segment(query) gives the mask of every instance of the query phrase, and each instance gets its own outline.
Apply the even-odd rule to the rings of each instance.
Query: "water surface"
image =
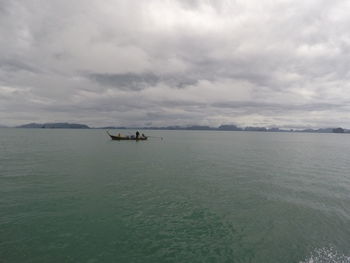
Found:
[[[146,142],[110,141],[103,130],[25,129],[0,129],[0,262],[277,262],[349,262],[350,244],[350,134],[320,134],[188,131],[145,131],[154,136],[163,136],[164,140],[153,138]]]

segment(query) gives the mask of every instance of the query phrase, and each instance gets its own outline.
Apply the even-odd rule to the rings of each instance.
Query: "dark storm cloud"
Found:
[[[96,81],[100,84],[115,87],[124,90],[140,90],[148,86],[152,86],[156,84],[159,80],[159,78],[153,74],[148,73],[144,74],[135,74],[131,73],[121,74],[100,74],[97,73],[93,74],[89,74],[89,78]]]
[[[317,103],[303,104],[297,105],[299,104],[293,105],[289,104],[289,105],[284,104],[272,103],[257,102],[245,101],[241,101],[239,102],[226,102],[214,103],[210,106],[220,108],[231,108],[248,109],[251,111],[256,112],[263,111],[261,112],[268,111],[277,112],[279,113],[295,111],[303,112],[308,111],[327,111],[340,110],[344,110],[349,107],[348,103],[341,104],[333,103]]]
[[[131,73],[119,74],[97,73],[93,73],[86,75],[91,79],[102,85],[113,87],[121,90],[138,91],[154,86],[160,83],[164,83],[172,87],[183,88],[189,85],[194,85],[197,83],[197,79],[186,76],[176,75],[166,75],[158,76],[154,74],[150,73],[143,73],[139,74]]]
[[[43,71],[39,69],[34,66],[24,62],[17,60],[11,59],[13,60],[9,60],[3,59],[5,60],[0,61],[0,70],[8,71],[9,72],[26,71],[36,73],[42,72]]]
[[[313,0],[309,1],[278,0],[274,1],[239,0],[233,1],[190,0],[164,1],[159,0],[141,1],[54,0],[50,1],[38,0],[0,0],[0,118],[8,124],[19,124],[22,120],[35,119],[64,121],[74,119],[94,125],[105,125],[118,123],[126,125],[141,125],[151,123],[156,125],[191,124],[217,125],[226,123],[292,126],[334,124],[350,126],[348,114],[350,67],[349,3],[342,1]]]

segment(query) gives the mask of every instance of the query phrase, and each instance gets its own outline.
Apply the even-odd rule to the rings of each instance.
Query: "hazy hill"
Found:
[[[51,129],[57,128],[76,129],[89,129],[90,127],[86,125],[82,124],[70,123],[45,123],[41,124],[37,123],[28,123],[30,124],[26,124],[22,125],[16,127],[19,128],[53,128]]]

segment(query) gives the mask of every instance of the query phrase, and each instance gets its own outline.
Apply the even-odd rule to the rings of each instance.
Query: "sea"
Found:
[[[303,263],[350,262],[350,134],[277,133],[253,132],[196,131],[141,131],[152,137],[147,141],[111,141],[104,130],[92,129],[83,130],[65,129],[22,129],[0,128],[0,263],[53,262],[128,262],[185,262],[210,262]],[[111,131],[126,133],[135,131]]]

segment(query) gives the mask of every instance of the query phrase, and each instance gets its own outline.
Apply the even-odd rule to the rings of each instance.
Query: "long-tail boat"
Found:
[[[126,136],[116,135],[118,136],[110,134],[107,130],[106,132],[110,137],[113,140],[119,140],[117,141],[124,140],[133,140],[135,141],[146,140],[149,138],[145,136],[146,137],[140,137],[136,138],[136,136]]]

